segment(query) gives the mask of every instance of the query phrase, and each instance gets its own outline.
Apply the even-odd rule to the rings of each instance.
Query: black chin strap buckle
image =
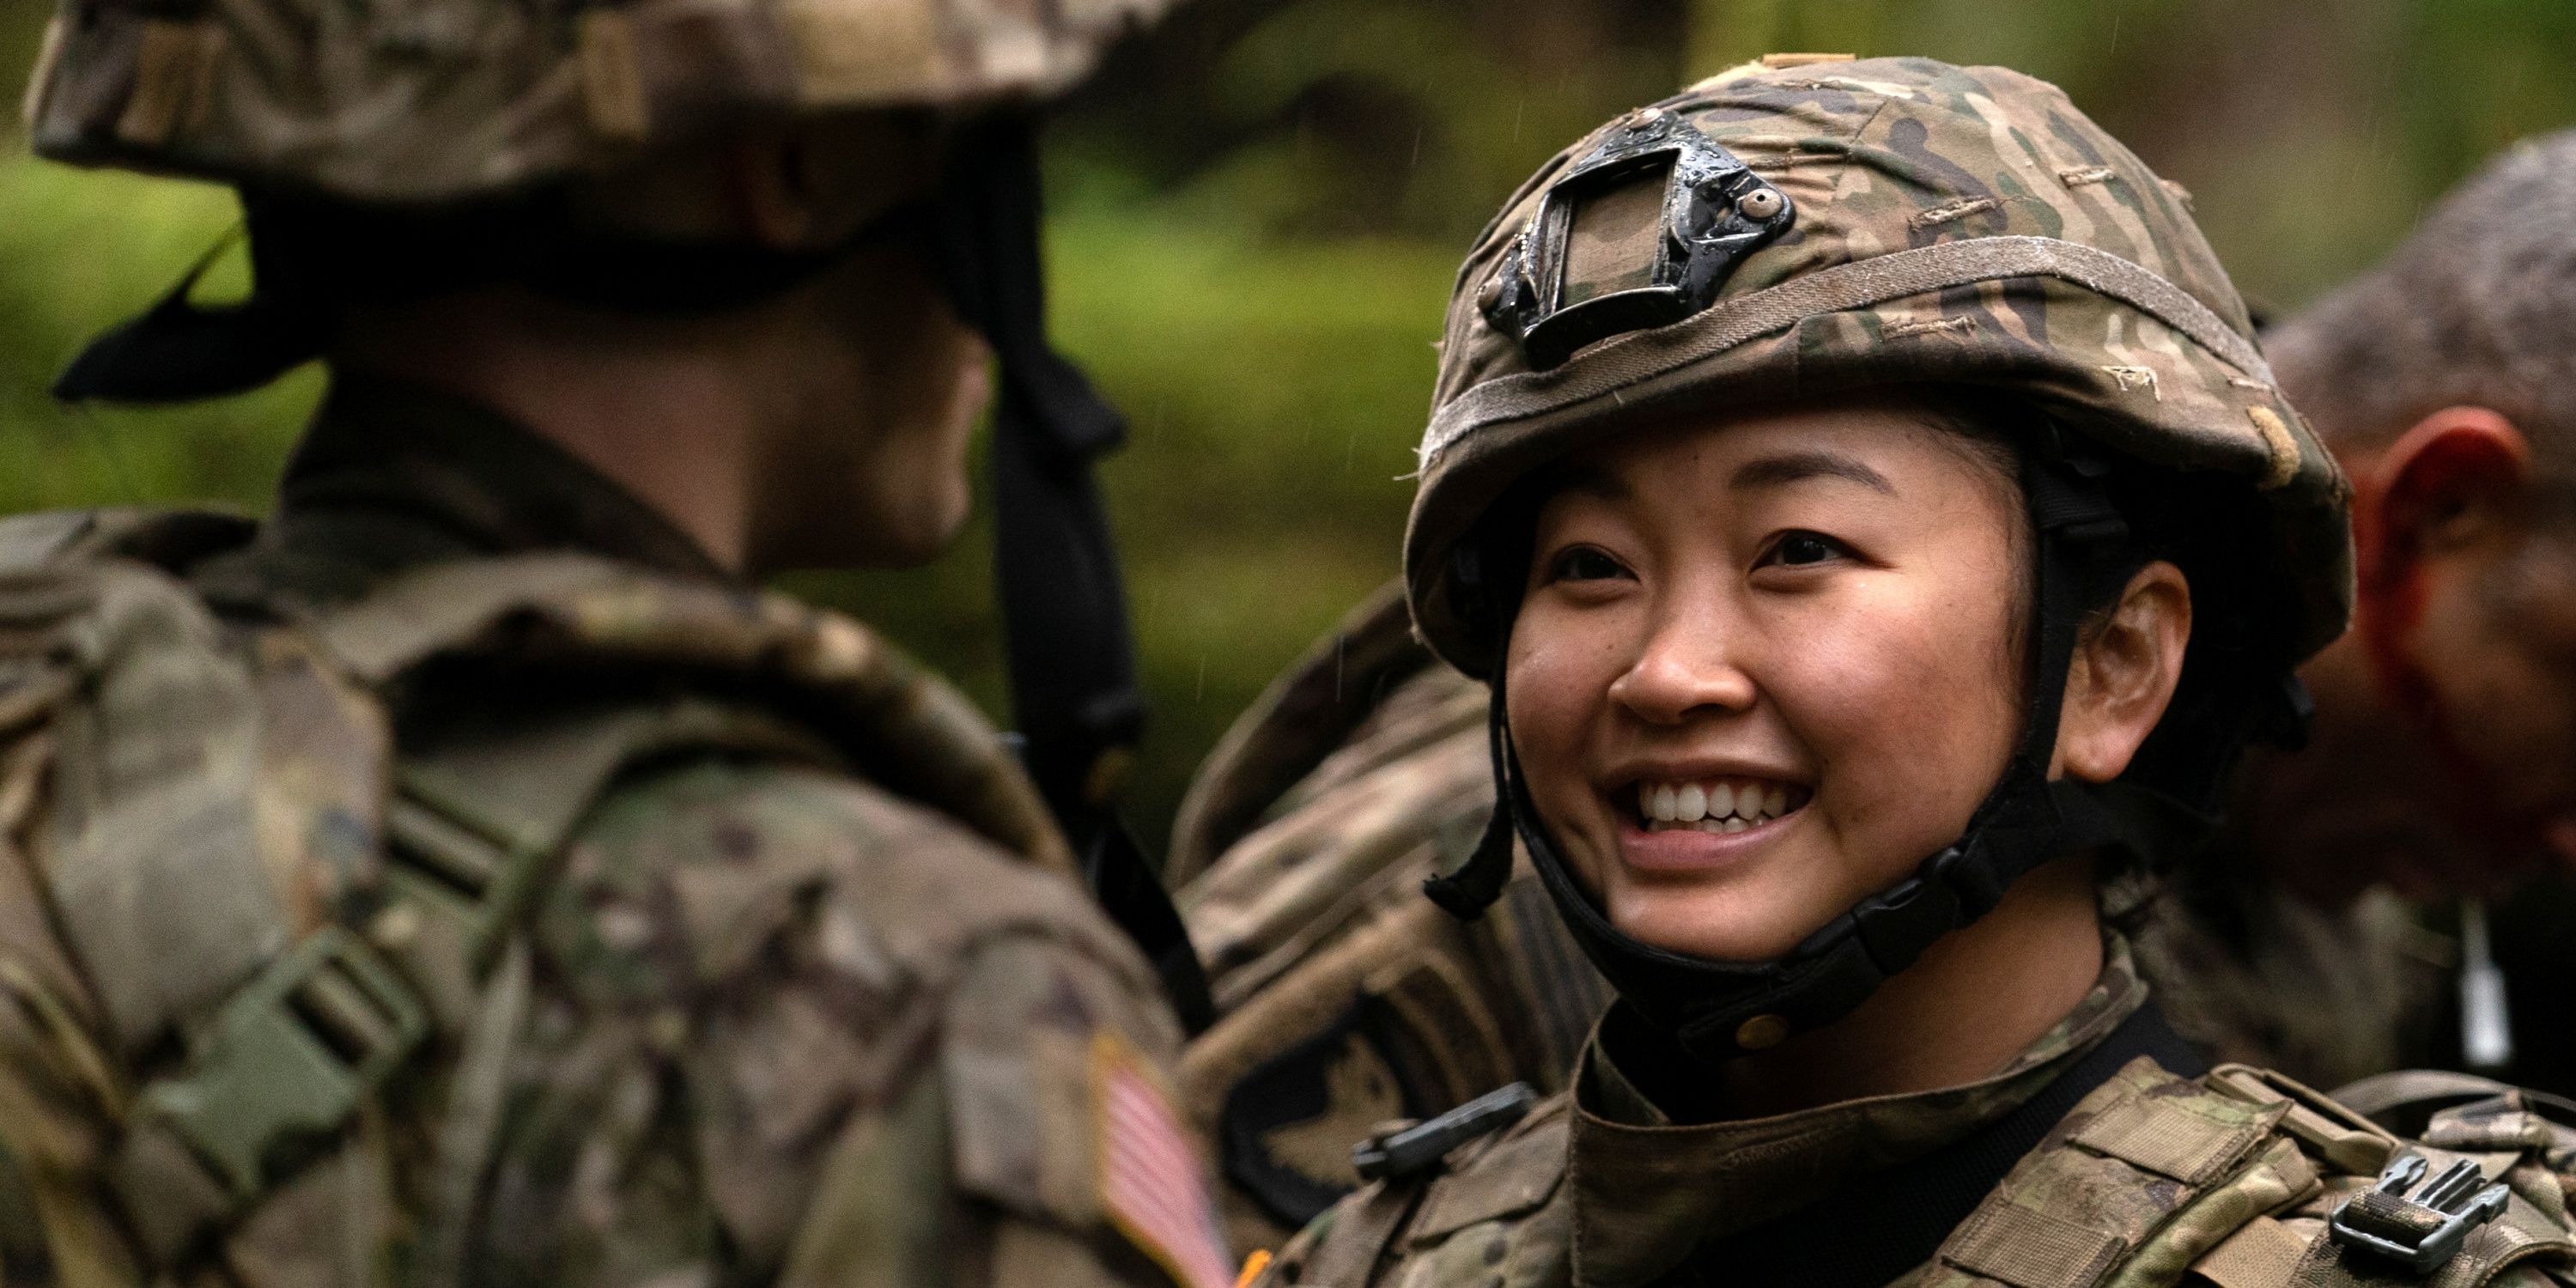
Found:
[[[1884,976],[1892,976],[1910,966],[1930,944],[1966,922],[1967,915],[1953,879],[1965,866],[1966,854],[1955,844],[1932,858],[1918,874],[1856,905],[1851,914],[1855,931],[1875,968]]]

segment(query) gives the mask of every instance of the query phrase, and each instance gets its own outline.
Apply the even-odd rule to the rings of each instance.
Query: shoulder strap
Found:
[[[426,1033],[398,981],[360,940],[335,924],[341,901],[362,887],[373,845],[383,742],[372,704],[340,684],[290,639],[256,639],[221,623],[175,574],[249,537],[248,523],[218,515],[104,511],[25,517],[0,525],[0,641],[16,756],[35,760],[43,797],[20,832],[25,862],[49,898],[68,968],[38,979],[43,954],[23,942],[8,949],[16,991],[69,1020],[52,1031],[97,1086],[95,1112],[116,1124],[101,1167],[149,1261],[175,1250],[259,1189],[281,1141],[336,1128]],[[133,1086],[117,1071],[149,1064],[162,1071]]]

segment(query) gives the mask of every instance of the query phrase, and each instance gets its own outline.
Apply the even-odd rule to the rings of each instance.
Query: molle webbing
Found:
[[[2264,1202],[2211,1234],[2213,1240],[2262,1211],[2298,1197],[2315,1185],[2314,1173],[2296,1147],[2274,1133],[2287,1105],[2254,1105],[2174,1077],[2143,1058],[2093,1090],[1944,1243],[1923,1283],[1940,1285],[1997,1282],[2020,1288],[2090,1288],[2113,1280],[2114,1271],[2143,1258],[2170,1265],[2175,1277],[2207,1248],[2187,1245],[2197,1227],[2170,1218],[2211,1194],[2243,1190],[2247,1173],[2270,1177]],[[2186,1235],[2185,1246],[2173,1246],[2176,1231]]]
[[[2428,1276],[2348,1250],[2325,1235],[2325,1217],[2348,1197],[2366,1192],[2379,1169],[2402,1148],[2425,1155],[2435,1169],[2472,1156],[2491,1177],[2516,1167],[2517,1154],[2459,1155],[2403,1141],[2285,1077],[2228,1065],[2197,1081],[2177,1080],[2141,1061],[2087,1097],[1946,1242],[1933,1263],[1904,1282],[1912,1288],[2002,1284],[2015,1288],[2130,1288],[2205,1280],[2222,1288],[2397,1288],[2401,1285],[2476,1288],[2511,1267],[2538,1258],[2562,1275],[2576,1257],[2563,1217],[2545,1213],[2515,1194],[2503,1216],[2473,1231],[2458,1255]]]

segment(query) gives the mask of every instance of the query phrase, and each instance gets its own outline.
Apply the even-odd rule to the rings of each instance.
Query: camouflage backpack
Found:
[[[578,822],[618,774],[659,756],[714,752],[852,770],[972,825],[994,843],[1058,872],[1072,865],[1034,790],[960,696],[924,676],[853,623],[769,596],[681,582],[580,555],[539,555],[426,567],[345,608],[293,621],[214,606],[185,578],[249,538],[248,523],[212,514],[44,514],[0,521],[0,994],[0,1214],[35,1214],[37,1227],[0,1219],[0,1263],[82,1288],[186,1277],[202,1250],[261,1215],[329,1209],[373,1235],[355,1257],[395,1256],[420,1283],[453,1278],[463,1217],[498,1125],[505,1062],[529,1001],[531,958],[521,916]],[[396,1155],[436,1158],[412,1225],[369,1183]],[[565,696],[573,675],[656,678],[614,702]],[[442,685],[462,673],[513,701],[441,704]],[[386,1114],[397,1099],[430,1113]]]

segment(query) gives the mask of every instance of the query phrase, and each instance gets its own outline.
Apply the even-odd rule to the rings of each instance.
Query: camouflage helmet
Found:
[[[1905,58],[1821,62],[1793,57],[1742,68],[1609,124],[1554,157],[1507,203],[1462,265],[1445,320],[1440,370],[1404,552],[1417,628],[1443,658],[1479,677],[1494,667],[1492,634],[1477,628],[1457,581],[1461,543],[1512,483],[1572,448],[1653,418],[1901,383],[1982,386],[2006,391],[2115,453],[2180,472],[2233,478],[2261,496],[2256,579],[2285,605],[2276,642],[2295,661],[2339,635],[2349,618],[2352,568],[2340,471],[2275,385],[2239,296],[2188,213],[2188,200],[2047,84],[2010,70]]]
[[[1170,7],[1171,0],[616,0],[560,5],[437,0],[385,5],[226,0],[176,7],[139,0],[63,0],[27,92],[26,111],[36,152],[58,160],[298,189],[353,202],[446,203],[605,167],[711,119],[931,105],[968,105],[1049,95],[1085,77],[1107,44]]]

